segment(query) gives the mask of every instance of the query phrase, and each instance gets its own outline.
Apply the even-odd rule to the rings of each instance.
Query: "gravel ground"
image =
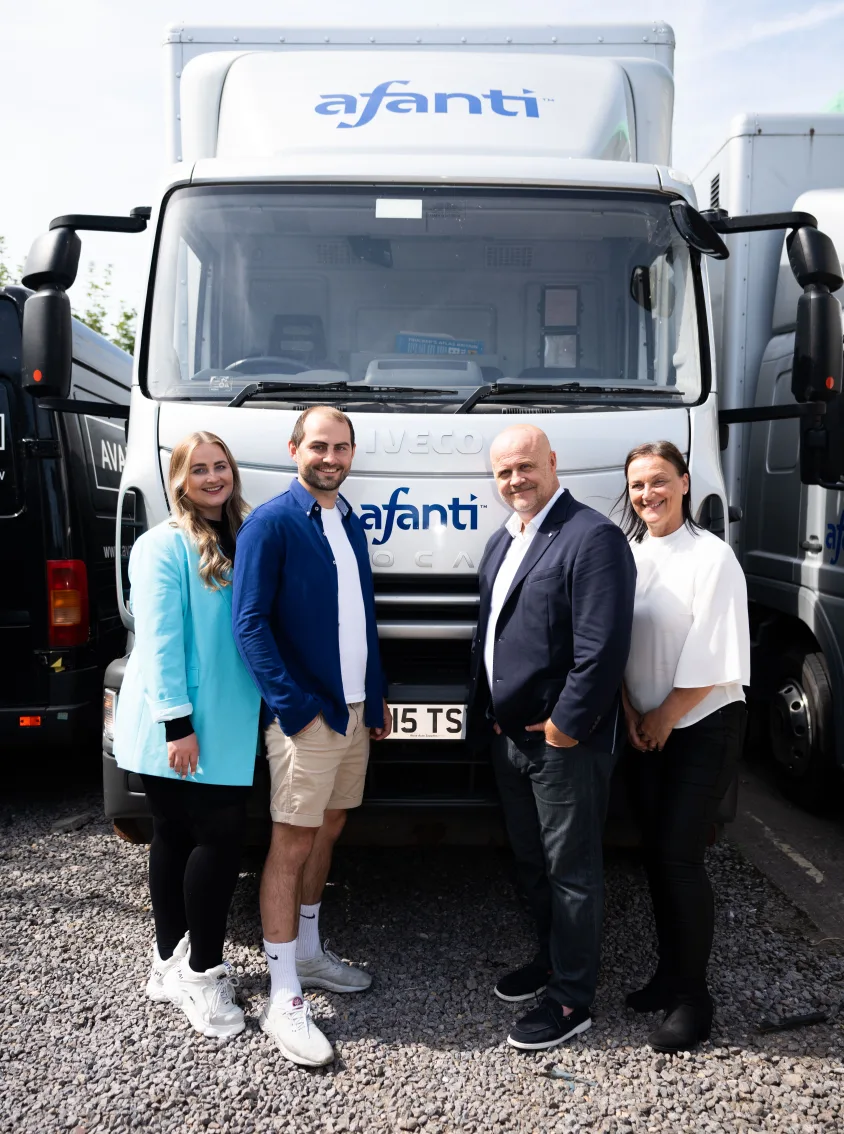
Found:
[[[844,1011],[828,1025],[773,1035],[757,1034],[757,1019],[772,1011],[791,1013],[833,1007],[844,997],[844,953],[836,943],[810,944],[811,926],[727,844],[713,849],[710,863],[720,900],[712,986],[719,1006],[713,1040],[696,1053],[676,1058],[656,1056],[644,1042],[657,1017],[632,1017],[623,1007],[623,994],[648,976],[653,943],[643,879],[632,856],[609,854],[606,941],[594,1028],[584,1036],[552,1053],[520,1054],[502,1042],[516,1011],[490,995],[495,978],[531,955],[530,930],[510,882],[509,861],[504,852],[461,848],[390,851],[342,848],[324,906],[323,925],[336,950],[368,965],[377,976],[372,991],[358,998],[317,994],[314,1009],[339,1054],[333,1067],[313,1072],[291,1066],[257,1029],[256,1018],[266,995],[255,873],[240,877],[226,954],[237,969],[248,1029],[228,1044],[207,1040],[192,1031],[179,1010],[143,998],[153,931],[145,883],[146,849],[119,842],[99,818],[74,833],[52,833],[55,818],[98,806],[94,795],[49,803],[19,801],[0,809],[0,970],[6,1003],[0,1024],[0,1132],[92,1134],[105,1130],[265,1132],[413,1131],[446,1132],[591,1131],[621,1134],[643,1131],[844,1131]]]

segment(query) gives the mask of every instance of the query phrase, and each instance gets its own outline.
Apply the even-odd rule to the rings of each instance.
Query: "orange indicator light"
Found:
[[[19,719],[19,726],[23,728],[28,727],[41,727],[41,716],[21,716]]]
[[[827,377],[825,384],[827,389],[834,389],[835,383],[834,377],[829,376],[831,377]]]
[[[43,377],[42,373],[39,369],[33,370],[33,379],[36,383],[41,382]]]

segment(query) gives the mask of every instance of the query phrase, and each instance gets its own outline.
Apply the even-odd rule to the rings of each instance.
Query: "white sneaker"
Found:
[[[170,998],[163,987],[164,978],[169,971],[177,966],[181,961],[187,957],[189,950],[189,937],[186,933],[176,947],[171,957],[165,961],[161,959],[158,952],[157,944],[153,944],[153,951],[151,972],[146,985],[146,995],[155,1002],[167,1002]]]
[[[317,988],[340,993],[360,992],[369,988],[373,980],[369,973],[346,962],[330,950],[326,949],[310,960],[296,960],[296,967],[302,989]]]
[[[203,972],[193,972],[186,958],[166,974],[163,986],[169,1000],[182,1009],[195,1029],[209,1038],[222,1038],[237,1035],[245,1029],[244,1013],[235,1002],[234,988],[238,982],[227,962]]]
[[[334,1058],[334,1051],[329,1041],[313,1021],[310,1005],[297,996],[288,1009],[277,1002],[265,1005],[259,1017],[259,1025],[266,1034],[271,1037],[287,1059],[302,1066],[317,1067],[330,1063]]]

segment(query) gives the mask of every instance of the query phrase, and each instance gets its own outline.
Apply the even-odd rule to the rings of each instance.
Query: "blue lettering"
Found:
[[[392,533],[397,510],[400,506],[398,500],[400,494],[409,492],[408,487],[402,487],[394,490],[387,504],[382,506],[385,513],[385,523],[384,534],[382,538],[373,540],[373,545],[381,545],[386,543],[389,539]]]
[[[427,504],[423,506],[423,516],[422,525],[425,530],[430,528],[430,516],[435,513],[438,517],[440,526],[447,527],[448,518],[446,508],[441,505],[431,505]]]
[[[361,97],[366,98],[367,102],[357,122],[352,123],[344,122],[338,123],[338,128],[356,128],[368,124],[375,116],[393,83],[406,86],[409,81],[391,80],[376,86],[371,93],[363,93]]]
[[[523,97],[533,95],[533,91],[523,88],[523,96],[513,95],[504,95],[502,89],[491,89],[488,94],[483,95],[484,98],[489,99],[491,108],[498,115],[514,117],[519,115],[519,110],[509,110],[503,105],[507,102],[524,103],[526,116],[535,118],[539,117],[538,103],[535,97]]]
[[[468,106],[468,114],[482,114],[482,103],[480,98],[472,94],[454,92],[456,93],[436,93],[434,97],[435,113],[447,113],[449,108],[447,103],[451,99],[465,99]]]
[[[391,112],[396,113],[410,113],[413,109],[418,113],[428,113],[428,101],[426,96],[416,93],[408,92],[403,94],[400,98],[395,98],[386,104],[386,109]]]
[[[361,521],[362,527],[366,530],[381,530],[381,508],[375,505],[365,504],[361,506]]]
[[[324,101],[315,107],[316,112],[323,115],[352,114],[356,113],[357,105],[357,100],[354,95],[340,94],[326,94],[320,96]]]
[[[842,512],[837,525],[828,525],[834,530],[835,550],[834,556],[830,561],[831,565],[836,565],[840,557],[842,546],[842,539],[844,536],[844,510]],[[827,546],[829,546],[829,533],[827,539]]]
[[[435,92],[433,96],[434,114],[448,114],[452,100],[458,100],[461,110],[471,115],[481,115],[484,109],[483,100],[487,101],[492,112],[497,116],[539,118],[539,103],[532,90],[522,87],[522,94],[505,94],[502,88],[492,88],[481,96],[465,92]],[[364,101],[357,121],[339,121],[336,128],[353,129],[367,125],[375,118],[383,106],[388,112],[396,114],[429,114],[430,96],[421,93],[395,90],[397,86],[409,86],[409,80],[389,80],[360,95]],[[320,95],[322,101],[314,107],[316,113],[326,116],[355,116],[359,110],[358,96],[350,94],[332,93]]]

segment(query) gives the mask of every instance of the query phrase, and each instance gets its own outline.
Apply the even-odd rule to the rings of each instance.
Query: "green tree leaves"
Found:
[[[112,295],[112,265],[108,264],[100,273],[93,260],[88,266],[88,276],[83,309],[72,308],[74,317],[96,332],[103,335],[124,351],[134,354],[135,336],[134,329],[137,316],[136,310],[127,306],[123,300],[117,300],[117,315],[110,324],[109,312],[114,306]],[[23,273],[23,264],[13,267],[9,265],[5,237],[0,236],[0,287],[18,283]]]

